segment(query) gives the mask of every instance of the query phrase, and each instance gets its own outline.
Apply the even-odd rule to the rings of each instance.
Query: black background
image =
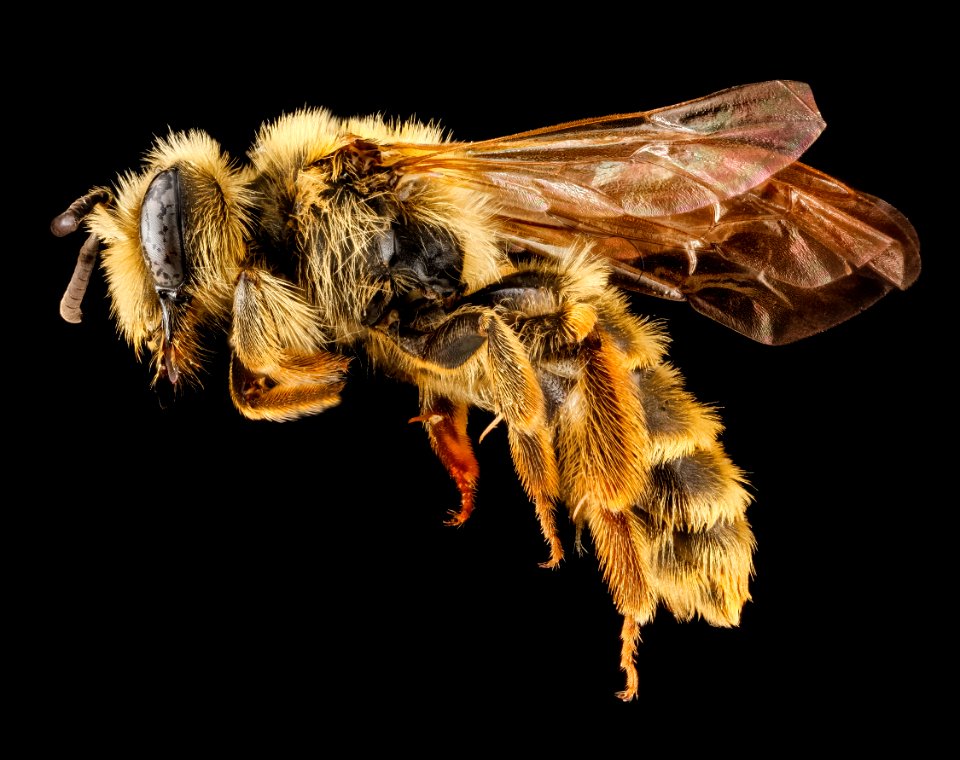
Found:
[[[942,148],[930,131],[931,91],[942,74],[931,52],[905,57],[896,42],[917,33],[909,19],[876,20],[870,30],[844,31],[816,16],[752,30],[695,19],[613,18],[598,24],[443,23],[430,33],[374,15],[345,21],[311,17],[217,29],[184,19],[159,21],[164,33],[115,32],[86,24],[40,35],[47,73],[16,74],[22,113],[14,146],[19,199],[7,210],[20,239],[11,252],[25,306],[7,315],[8,332],[25,339],[8,378],[17,516],[13,584],[34,700],[78,737],[103,738],[114,720],[152,736],[159,725],[225,727],[235,718],[278,719],[294,731],[324,719],[403,716],[409,738],[442,724],[490,726],[539,711],[560,719],[570,709],[646,732],[673,718],[695,727],[722,720],[734,738],[776,720],[809,738],[830,725],[847,737],[908,726],[905,710],[924,704],[939,639],[930,601],[943,575],[936,546],[945,510],[934,430],[949,434],[950,380],[944,378],[950,299],[930,169]],[[56,311],[82,239],[55,240],[46,229],[50,219],[89,188],[135,166],[154,137],[171,129],[203,128],[240,157],[261,122],[303,105],[324,105],[340,115],[374,112],[439,120],[459,139],[482,139],[583,117],[660,107],[738,84],[774,77],[809,82],[828,126],[804,160],[899,207],[918,228],[925,268],[918,283],[844,325],[790,347],[760,347],[677,304],[637,299],[636,309],[666,318],[674,340],[671,356],[698,397],[723,409],[726,449],[752,479],[756,500],[749,513],[759,542],[753,596],[737,630],[676,623],[665,612],[645,630],[639,657],[641,699],[625,706],[617,701],[620,624],[593,558],[572,552],[557,572],[537,568],[546,555],[533,510],[513,476],[504,436],[496,432],[477,449],[482,471],[475,516],[459,530],[441,524],[458,495],[416,424],[417,393],[355,364],[341,406],[318,417],[282,425],[245,421],[230,405],[222,358],[213,361],[203,390],[163,404],[110,322],[103,280],[92,283],[79,327],[61,322]],[[473,416],[475,435],[489,420]]]

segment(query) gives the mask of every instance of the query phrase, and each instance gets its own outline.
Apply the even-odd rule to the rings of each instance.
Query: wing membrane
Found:
[[[900,212],[882,200],[850,188],[806,165],[795,163],[751,191],[711,208],[665,218],[634,220],[603,232],[586,231],[595,241],[595,250],[612,261],[616,281],[623,287],[663,297],[686,300],[700,312],[759,342],[770,344],[788,343],[820,332],[863,311],[894,288],[904,289],[914,282],[920,271],[919,242],[911,224]],[[515,245],[547,256],[562,256],[582,232],[565,227],[536,225],[513,219],[504,219],[505,237]]]
[[[574,122],[480,143],[452,143],[444,151],[412,156],[394,165],[401,174],[429,176],[495,196],[504,215],[542,223],[558,220],[575,223],[596,222],[627,216],[646,217],[683,213],[741,194],[797,159],[825,128],[807,84],[775,81],[729,89],[701,99],[653,111]]]
[[[852,189],[796,160],[825,127],[806,84],[774,81],[729,89],[704,98],[653,111],[576,122],[480,143],[451,143],[440,146],[386,145],[389,161],[402,179],[428,180],[470,189],[488,197],[497,213],[505,241],[537,254],[563,257],[575,241],[593,238],[595,252],[611,260],[617,280],[622,286],[662,297],[689,301],[698,311],[758,341],[773,344],[790,342],[823,330],[862,311],[892,289],[908,287],[919,273],[919,242],[907,219],[884,201]]]

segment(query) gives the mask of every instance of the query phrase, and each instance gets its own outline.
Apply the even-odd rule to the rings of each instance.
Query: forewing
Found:
[[[799,82],[773,81],[728,89],[700,99],[652,111],[580,121],[478,143],[454,143],[426,154],[411,146],[397,156],[393,167],[404,178],[424,177],[477,190],[492,197],[503,216],[540,224],[603,225],[625,217],[657,217],[684,213],[740,195],[797,159],[825,127],[808,86]]]

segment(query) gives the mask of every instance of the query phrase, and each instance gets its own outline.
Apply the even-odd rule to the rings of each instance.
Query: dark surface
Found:
[[[923,693],[937,641],[929,604],[943,575],[935,546],[945,497],[932,497],[940,482],[935,430],[950,436],[951,387],[942,362],[954,338],[943,219],[935,217],[931,181],[942,147],[926,133],[928,61],[895,61],[886,47],[843,48],[850,41],[808,28],[764,43],[764,55],[707,55],[697,45],[572,55],[544,44],[487,59],[487,46],[449,45],[437,70],[412,39],[386,64],[348,65],[328,51],[310,56],[301,37],[283,56],[235,55],[225,40],[213,46],[181,37],[183,69],[168,90],[115,84],[98,72],[144,67],[139,46],[126,62],[117,41],[77,87],[55,68],[24,86],[28,166],[13,223],[19,243],[9,251],[25,305],[6,327],[27,345],[15,355],[17,391],[11,391],[17,515],[15,597],[33,700],[81,735],[95,740],[104,713],[134,725],[201,723],[204,714],[276,715],[292,725],[356,714],[411,715],[409,726],[494,721],[541,707],[557,716],[575,707],[644,732],[670,718],[700,726],[735,715],[737,732],[773,720],[809,736],[835,725],[843,737],[899,725]],[[372,112],[439,120],[461,139],[482,139],[583,117],[660,107],[738,84],[778,77],[807,81],[829,126],[804,160],[897,206],[917,227],[925,269],[912,290],[893,294],[859,318],[798,344],[773,349],[755,344],[680,305],[637,298],[636,309],[669,319],[673,358],[700,399],[722,407],[727,451],[751,477],[757,499],[749,514],[759,542],[753,596],[738,630],[676,623],[665,612],[643,633],[640,703],[619,704],[619,622],[592,556],[576,557],[568,524],[562,520],[569,559],[555,572],[536,567],[547,555],[531,506],[513,475],[502,430],[479,446],[481,478],[475,515],[457,530],[441,524],[458,496],[419,428],[405,421],[417,413],[417,390],[379,377],[357,362],[340,408],[302,422],[279,424],[245,422],[230,406],[223,355],[212,361],[204,389],[169,402],[158,396],[109,321],[103,279],[94,278],[79,326],[62,323],[56,310],[83,238],[55,239],[46,225],[75,198],[138,164],[154,133],[202,127],[240,156],[262,120],[303,105],[324,105],[342,115]],[[89,48],[73,31],[52,46],[72,68]],[[470,419],[474,438],[490,420],[479,413]]]

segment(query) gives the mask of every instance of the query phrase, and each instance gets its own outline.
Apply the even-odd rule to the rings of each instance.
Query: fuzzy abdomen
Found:
[[[551,564],[558,560],[552,523],[541,518],[555,503],[565,503],[579,532],[587,527],[617,609],[634,625],[650,621],[661,603],[682,621],[698,616],[715,625],[735,625],[748,598],[754,540],[744,513],[750,501],[741,472],[728,460],[718,439],[723,427],[713,411],[684,390],[682,376],[666,361],[667,336],[660,326],[632,315],[620,293],[609,287],[606,268],[584,249],[571,249],[562,260],[518,260],[516,271],[470,298],[475,303],[494,308],[523,344],[542,399],[545,450],[537,458],[514,452],[514,464],[524,483],[533,482],[541,461],[556,467],[555,485],[538,490],[528,487],[551,548]],[[477,375],[478,384],[498,378],[497,372]]]
[[[754,537],[744,514],[750,501],[741,471],[730,462],[717,438],[721,430],[712,413],[682,389],[680,377],[666,364],[633,373],[638,394],[642,401],[652,450],[649,492],[636,506],[650,560],[653,584],[660,600],[681,621],[700,616],[713,625],[727,626],[738,624],[742,606],[749,598],[748,582],[753,570]]]
[[[600,317],[593,332],[565,362],[551,364],[566,367],[565,378],[550,370],[542,387],[556,401],[552,424],[560,471],[560,493],[579,528],[587,527],[618,611],[641,625],[651,620],[661,603],[682,621],[698,616],[715,625],[735,625],[749,594],[754,539],[744,514],[750,501],[741,471],[729,461],[718,439],[722,427],[714,413],[684,390],[680,374],[665,361],[665,336],[657,326],[631,316],[619,299],[606,295],[592,304]]]

